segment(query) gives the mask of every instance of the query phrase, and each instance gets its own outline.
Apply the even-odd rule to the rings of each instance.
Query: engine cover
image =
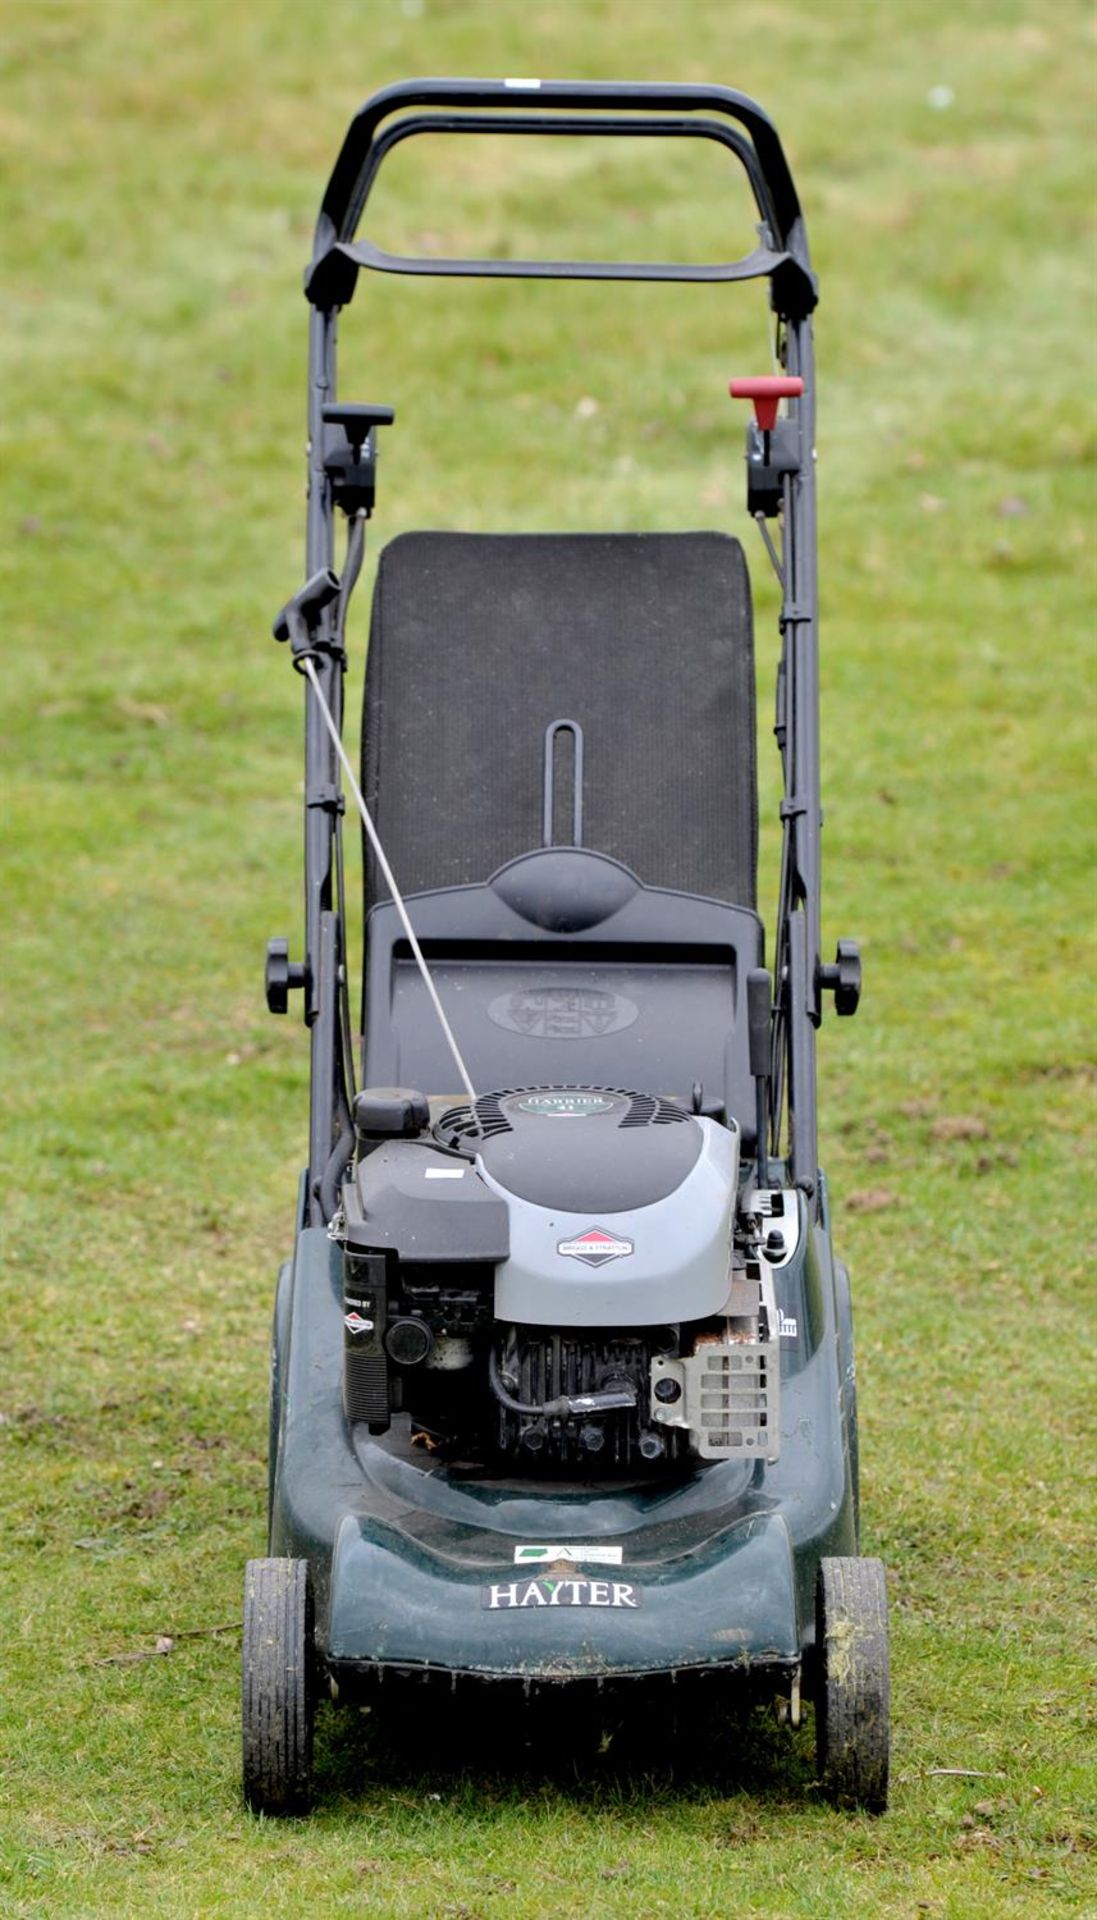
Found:
[[[486,1096],[477,1101],[478,1140],[469,1113],[447,1115],[440,1128],[476,1152],[481,1179],[508,1205],[511,1252],[495,1271],[495,1318],[503,1322],[562,1328],[641,1327],[704,1319],[721,1311],[728,1300],[731,1237],[738,1176],[738,1129],[693,1116],[675,1103],[657,1096],[614,1089],[576,1087],[527,1089]]]

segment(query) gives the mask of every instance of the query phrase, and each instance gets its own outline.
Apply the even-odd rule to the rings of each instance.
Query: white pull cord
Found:
[[[315,695],[326,727],[345,773],[383,877],[390,890],[400,921],[469,1100],[474,1123],[476,1096],[471,1079],[437,992],[369,810],[320,685],[313,660],[306,655],[302,663]]]

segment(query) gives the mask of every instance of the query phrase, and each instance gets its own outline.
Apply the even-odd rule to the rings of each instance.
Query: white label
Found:
[[[514,1550],[514,1564],[519,1565],[539,1565],[561,1562],[621,1566],[623,1559],[622,1547],[599,1545],[552,1545],[531,1544],[516,1546]]]
[[[430,1167],[425,1170],[425,1179],[454,1179],[463,1178],[466,1170],[464,1167],[447,1168]]]
[[[537,78],[515,77],[504,78],[504,86],[511,89],[526,90],[539,90],[542,82]]]
[[[562,1576],[492,1584],[481,1588],[481,1607],[487,1611],[562,1606],[597,1608],[638,1609],[642,1603],[642,1590],[632,1582],[615,1581]]]

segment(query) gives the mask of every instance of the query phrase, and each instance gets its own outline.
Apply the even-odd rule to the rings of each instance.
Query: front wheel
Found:
[[[883,1812],[887,1807],[890,1746],[889,1708],[890,1704],[886,1582],[884,1564],[875,1559],[832,1557],[820,1561],[817,1591],[816,1628],[817,1671],[815,1701],[817,1771],[824,1793],[838,1804],[859,1806],[871,1812]]]
[[[243,1631],[242,1746],[244,1795],[251,1810],[268,1815],[297,1815],[308,1811],[312,1795],[313,1730],[315,1707],[312,1597],[308,1563],[302,1559],[270,1558],[248,1561],[245,1574]]]

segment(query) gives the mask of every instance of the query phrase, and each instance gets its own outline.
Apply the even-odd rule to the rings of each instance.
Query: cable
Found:
[[[623,1383],[619,1387],[568,1396],[564,1395],[543,1403],[524,1403],[512,1395],[503,1381],[495,1348],[491,1347],[488,1359],[488,1377],[491,1390],[498,1402],[509,1412],[525,1417],[571,1418],[636,1409],[637,1401],[635,1386]]]
[[[339,1206],[341,1180],[353,1152],[355,1144],[355,1135],[352,1127],[348,1125],[343,1128],[325,1167],[317,1188],[317,1194],[324,1220],[329,1223],[334,1217]]]
[[[406,906],[384,851],[377,831],[320,685],[313,659],[306,654],[300,661],[311,685],[323,719],[347,779],[383,877],[390,890],[401,924],[470,1103],[473,1120],[477,1123],[475,1090],[426,963],[409,917]]]
[[[342,945],[339,961],[342,975],[339,994],[341,1021],[344,1088],[348,1105],[348,1118],[357,1090],[357,1080],[350,1008],[348,923],[346,914],[345,861],[341,819],[336,813],[333,823],[334,854],[338,911]],[[345,561],[335,613],[335,634],[341,647],[344,643],[347,614],[351,596],[360,574],[365,548],[365,515],[359,512],[349,521]]]

